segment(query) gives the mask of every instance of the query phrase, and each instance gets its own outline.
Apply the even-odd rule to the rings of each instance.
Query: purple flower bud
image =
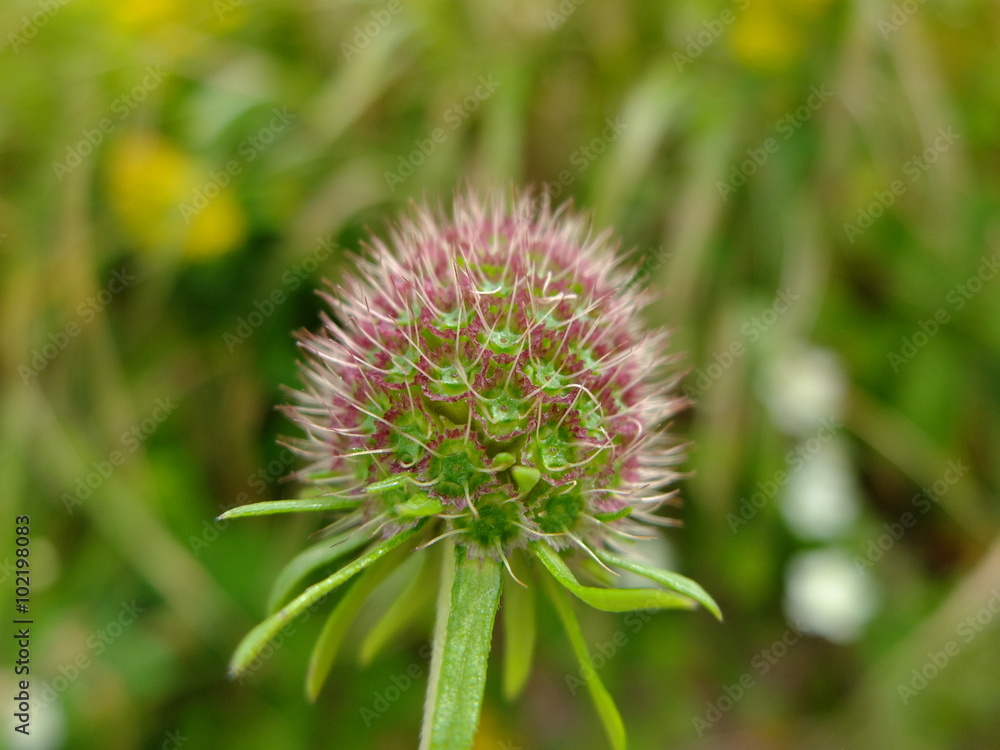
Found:
[[[386,537],[415,525],[421,518],[436,517],[439,536],[451,535],[473,555],[500,557],[534,539],[544,539],[555,548],[608,546],[641,530],[639,522],[665,522],[651,513],[674,494],[666,490],[681,454],[664,429],[664,422],[682,406],[665,374],[664,333],[645,333],[636,312],[642,300],[618,262],[610,233],[593,234],[585,221],[564,206],[553,210],[547,201],[496,196],[483,203],[471,197],[457,199],[451,221],[423,208],[395,228],[388,243],[372,240],[373,261],[357,260],[357,271],[326,297],[333,312],[319,332],[300,337],[308,356],[302,370],[305,388],[290,411],[307,435],[292,446],[310,462],[299,476],[359,505],[347,523],[363,524]]]

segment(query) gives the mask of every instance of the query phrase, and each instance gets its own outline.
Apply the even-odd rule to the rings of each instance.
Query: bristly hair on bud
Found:
[[[643,332],[637,313],[643,294],[630,287],[631,276],[622,268],[609,232],[596,233],[566,204],[554,209],[546,199],[498,194],[483,204],[470,194],[456,199],[452,220],[421,207],[392,231],[390,241],[373,240],[370,260],[359,261],[356,275],[324,295],[332,311],[319,332],[300,335],[307,358],[303,368],[306,387],[290,412],[308,435],[290,445],[310,462],[298,475],[307,482],[335,484],[335,496],[358,504],[350,520],[386,537],[410,528],[425,516],[440,519],[439,534],[452,536],[473,555],[500,558],[538,538],[556,549],[610,547],[641,532],[638,522],[670,523],[652,513],[674,494],[666,490],[681,454],[663,426],[682,404],[665,372],[664,334]]]
[[[534,647],[534,588],[521,580],[541,581],[569,637],[612,749],[625,750],[625,731],[619,714],[596,672],[566,591],[597,609],[611,612],[704,607],[721,620],[718,605],[695,581],[627,555],[630,541],[649,533],[649,524],[674,525],[655,511],[676,498],[670,486],[683,451],[667,430],[667,420],[683,406],[665,351],[666,335],[644,330],[637,315],[645,300],[634,275],[624,268],[609,232],[596,233],[568,204],[556,207],[530,193],[495,192],[485,202],[468,193],[457,198],[450,215],[418,206],[390,232],[388,242],[374,238],[343,283],[322,293],[330,308],[319,331],[299,334],[304,387],[285,410],[305,433],[285,443],[308,461],[296,476],[312,487],[307,498],[263,502],[232,509],[223,518],[305,511],[341,511],[337,539],[322,541],[293,559],[276,583],[271,614],[242,640],[231,662],[232,673],[244,673],[292,618],[318,606],[336,589],[351,581],[351,588],[337,601],[313,650],[306,682],[309,697],[316,699],[351,620],[392,569],[412,552],[437,544],[406,569],[411,581],[364,639],[359,652],[363,661],[414,619],[436,575],[440,592],[420,750],[470,749],[478,724],[492,634],[502,592],[504,603],[504,693],[515,698],[527,681]],[[568,563],[575,557],[599,582],[618,568],[653,580],[658,586],[641,588],[583,585]],[[366,543],[366,551],[292,598],[292,590],[303,580]]]

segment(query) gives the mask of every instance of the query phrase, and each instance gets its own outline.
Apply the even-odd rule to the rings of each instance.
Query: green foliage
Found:
[[[551,580],[547,580],[545,585],[565,630],[581,668],[581,673],[586,675],[586,686],[605,730],[612,750],[626,750],[626,733],[620,714],[611,696],[600,679],[571,603],[563,592],[557,589]]]
[[[419,525],[409,530],[402,532],[376,545],[335,573],[308,588],[258,625],[245,636],[236,649],[230,663],[230,672],[237,676],[260,656],[261,652],[270,642],[288,623],[325,599],[331,592],[369,566],[378,561],[412,537],[420,529]],[[315,695],[314,690],[310,689],[310,694]]]
[[[447,201],[456,184],[537,183],[614,227],[641,267],[635,283],[653,291],[647,321],[670,328],[692,407],[672,427],[692,441],[681,489],[683,529],[665,529],[650,557],[703,583],[726,612],[724,627],[697,613],[643,617],[578,609],[585,653],[595,657],[616,631],[628,636],[599,674],[620,706],[634,750],[724,744],[735,737],[760,745],[886,748],[990,747],[1000,733],[993,665],[1000,658],[995,619],[967,643],[956,629],[990,602],[1000,489],[999,278],[970,282],[989,273],[1000,206],[998,6],[981,0],[923,4],[893,21],[894,5],[830,1],[441,3],[304,3],[166,2],[3,4],[0,64],[0,350],[4,363],[0,451],[0,511],[32,517],[33,698],[85,660],[88,665],[32,719],[75,750],[165,746],[178,730],[185,750],[396,746],[415,736],[429,668],[422,627],[377,628],[380,609],[361,610],[342,644],[347,656],[360,645],[371,665],[336,664],[343,677],[312,706],[299,690],[323,617],[296,620],[275,657],[237,682],[225,678],[226,657],[261,614],[261,592],[333,516],[286,514],[236,520],[227,509],[300,496],[283,478],[300,468],[275,438],[298,433],[275,409],[296,379],[294,330],[316,326],[323,277],[339,284],[367,227],[386,237],[385,222],[412,198]],[[845,465],[816,481],[827,490],[846,477],[857,502],[857,520],[828,539],[801,538],[784,519],[797,443],[774,399],[819,382],[778,376],[812,371],[796,353],[819,347],[836,355]],[[569,659],[557,615],[539,606],[532,676],[509,707],[488,680],[480,741],[484,747],[605,749],[590,707],[564,689]],[[846,645],[804,635],[773,665],[766,657],[789,629],[787,565],[800,551],[830,547],[858,560],[879,601],[869,623]],[[276,608],[357,555],[334,532],[276,583]],[[898,688],[953,639],[962,649],[919,694],[903,702]],[[755,685],[708,729],[694,726],[743,674]],[[566,395],[566,380],[540,362],[529,379],[551,396]],[[914,163],[949,126],[960,136],[925,171]],[[537,469],[515,466],[511,484],[526,495],[543,484]],[[800,297],[770,325],[763,321],[783,288]],[[954,460],[969,470],[927,500]],[[899,540],[881,536],[907,512],[914,521]],[[734,15],[705,46],[701,39],[727,9]],[[813,86],[833,92],[817,110],[807,105]],[[132,600],[143,609],[127,627],[117,619]],[[383,706],[387,690],[406,678],[415,683]],[[549,569],[518,570],[527,583],[545,581]],[[158,398],[177,405],[162,421],[153,417]],[[391,18],[375,35],[364,31],[384,10]],[[498,85],[482,100],[474,92],[491,75]],[[206,205],[189,224],[179,206]],[[664,580],[665,591],[710,604]],[[879,203],[896,179],[906,192]]]
[[[558,553],[547,544],[542,542],[533,542],[531,547],[536,556],[559,583],[584,602],[597,609],[609,612],[628,612],[638,610],[673,609],[692,609],[696,606],[692,599],[659,589],[645,588],[618,588],[594,587],[581,585]]]

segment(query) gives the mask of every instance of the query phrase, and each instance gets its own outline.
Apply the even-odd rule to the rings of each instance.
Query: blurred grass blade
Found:
[[[267,611],[273,613],[286,603],[301,586],[304,579],[316,570],[353,551],[370,540],[368,536],[350,531],[319,543],[310,547],[293,558],[281,571],[273,584],[268,600]]]
[[[365,637],[359,651],[359,663],[367,666],[388,642],[410,624],[423,609],[434,591],[433,583],[437,577],[437,565],[426,559],[429,555],[421,554],[418,562],[419,568],[403,590]]]
[[[419,524],[412,529],[401,532],[377,545],[335,573],[307,589],[279,611],[266,619],[247,634],[238,646],[230,663],[230,673],[236,675],[242,672],[289,621],[300,615],[307,609],[324,599],[329,593],[377,561],[412,537],[423,527]]]
[[[537,556],[556,580],[572,593],[586,603],[600,610],[612,612],[625,612],[637,610],[668,609],[693,609],[696,605],[695,601],[687,597],[660,589],[644,588],[604,588],[585,586],[579,583],[560,555],[545,542],[535,541],[531,546]]]
[[[432,669],[432,678],[428,690],[428,707],[420,745],[421,750],[469,750],[476,733],[483,697],[491,638],[502,586],[502,564],[492,558],[470,559],[464,547],[455,546],[455,568],[446,625],[443,629],[436,629],[435,650],[440,649],[440,660],[437,670]]]
[[[297,512],[350,510],[360,506],[361,500],[351,498],[329,497],[316,497],[262,502],[235,507],[228,510],[219,516],[218,520]]]
[[[595,550],[595,554],[606,564],[636,573],[659,583],[700,603],[721,622],[723,618],[721,611],[714,599],[695,581],[675,572],[651,566],[635,561],[620,557],[602,550]]]
[[[393,571],[401,555],[407,553],[407,547],[403,546],[394,550],[368,568],[350,587],[329,615],[310,657],[306,680],[306,694],[311,702],[315,702],[334,662],[345,634],[359,611],[375,588]]]
[[[546,578],[544,584],[567,634],[577,658],[589,692],[604,727],[613,750],[625,750],[627,745],[625,729],[619,712],[611,696],[598,676],[587,647],[577,618],[571,602],[565,594],[556,587],[553,580]]]
[[[509,581],[503,591],[501,612],[503,620],[505,639],[503,670],[503,691],[506,698],[511,701],[518,697],[523,689],[531,670],[535,641],[535,590],[532,586],[525,587],[514,581]],[[526,577],[517,569],[516,573],[520,579]]]

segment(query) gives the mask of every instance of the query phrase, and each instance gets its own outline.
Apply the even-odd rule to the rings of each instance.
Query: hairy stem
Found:
[[[445,586],[451,577],[450,597],[443,588],[439,603],[431,670],[420,750],[469,750],[476,732],[483,696],[492,631],[499,602],[502,579],[502,564],[490,558],[479,560],[469,559],[465,548],[458,545],[455,549],[453,578],[445,570],[442,581]]]

